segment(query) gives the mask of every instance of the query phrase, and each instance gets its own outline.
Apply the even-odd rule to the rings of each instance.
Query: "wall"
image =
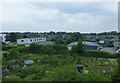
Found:
[[[95,46],[84,45],[85,50],[98,50],[96,49],[99,47]]]

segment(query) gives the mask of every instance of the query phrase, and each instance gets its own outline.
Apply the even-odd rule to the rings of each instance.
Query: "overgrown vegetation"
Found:
[[[53,41],[57,44],[53,45],[41,45],[33,43],[29,46],[27,47],[24,45],[11,45],[3,43],[2,48],[3,52],[3,56],[2,63],[5,68],[9,68],[11,69],[10,72],[4,75],[3,76],[3,81],[9,80],[13,81],[26,81],[30,80],[49,81],[110,81],[114,80],[113,81],[119,80],[120,75],[118,72],[120,68],[116,66],[119,65],[119,61],[118,59],[118,64],[115,63],[113,67],[113,63],[108,59],[117,59],[120,55],[119,53],[115,54],[111,54],[106,52],[96,50],[88,51],[85,50],[82,44],[83,39],[84,40],[81,34],[79,33],[75,33],[69,36],[65,39],[61,37],[61,33],[57,33],[58,36],[54,39],[47,39]],[[7,36],[8,38],[6,38],[12,42],[16,42],[16,38],[21,38],[21,36],[16,34],[12,34],[11,32],[11,35]],[[76,67],[77,64],[81,64],[84,66],[84,70],[83,73],[79,73]],[[72,42],[76,42],[77,40],[78,44],[74,46],[73,46],[71,50],[68,50],[67,45],[68,44]],[[33,60],[34,63],[25,67],[25,63],[23,62],[26,60]],[[27,33],[24,35],[23,36],[24,38],[28,37]],[[54,34],[56,33],[52,32],[48,34]],[[107,70],[106,71],[104,74],[103,70]],[[15,38],[9,38],[10,37],[14,36],[13,37]],[[93,35],[97,35],[95,34],[90,34]],[[114,71],[114,73],[111,72]],[[98,34],[101,35],[103,34]]]

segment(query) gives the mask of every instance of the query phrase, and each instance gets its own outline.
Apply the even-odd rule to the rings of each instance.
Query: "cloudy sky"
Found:
[[[6,2],[2,4],[2,31],[26,31],[39,32],[58,31],[75,32],[75,31],[84,33],[91,32],[96,32],[113,31],[113,30],[117,31],[118,29],[118,3],[116,2]]]

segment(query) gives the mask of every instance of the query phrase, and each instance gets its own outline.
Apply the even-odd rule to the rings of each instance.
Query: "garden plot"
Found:
[[[98,58],[98,59],[91,57],[93,58],[82,58],[82,64],[86,67],[84,69],[89,71],[87,72],[99,72],[104,74],[105,75],[110,76],[111,75],[113,70],[116,65],[117,67],[117,63],[116,60],[112,60],[112,63],[110,60],[103,58]],[[113,65],[114,63],[114,67]]]

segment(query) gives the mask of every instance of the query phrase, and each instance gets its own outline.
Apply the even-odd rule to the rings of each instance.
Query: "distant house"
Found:
[[[46,38],[24,38],[22,39],[17,39],[17,44],[25,44],[23,45],[28,46],[32,43],[34,43],[42,45],[54,45],[56,43],[51,41],[46,41]]]
[[[92,42],[84,41],[83,43],[82,41],[83,47],[84,45],[85,50],[97,50],[101,49],[101,46],[98,44],[94,42]],[[77,42],[73,42],[67,45],[67,46],[70,51],[72,47],[73,46],[78,44],[78,42]]]
[[[46,38],[23,38],[21,39],[17,39],[17,44],[28,44],[40,42],[46,41]]]
[[[83,47],[84,45],[85,50],[100,50],[101,48],[102,47],[98,44],[93,42],[83,42]]]
[[[120,42],[114,42],[113,44],[115,49],[118,50],[120,47]]]

